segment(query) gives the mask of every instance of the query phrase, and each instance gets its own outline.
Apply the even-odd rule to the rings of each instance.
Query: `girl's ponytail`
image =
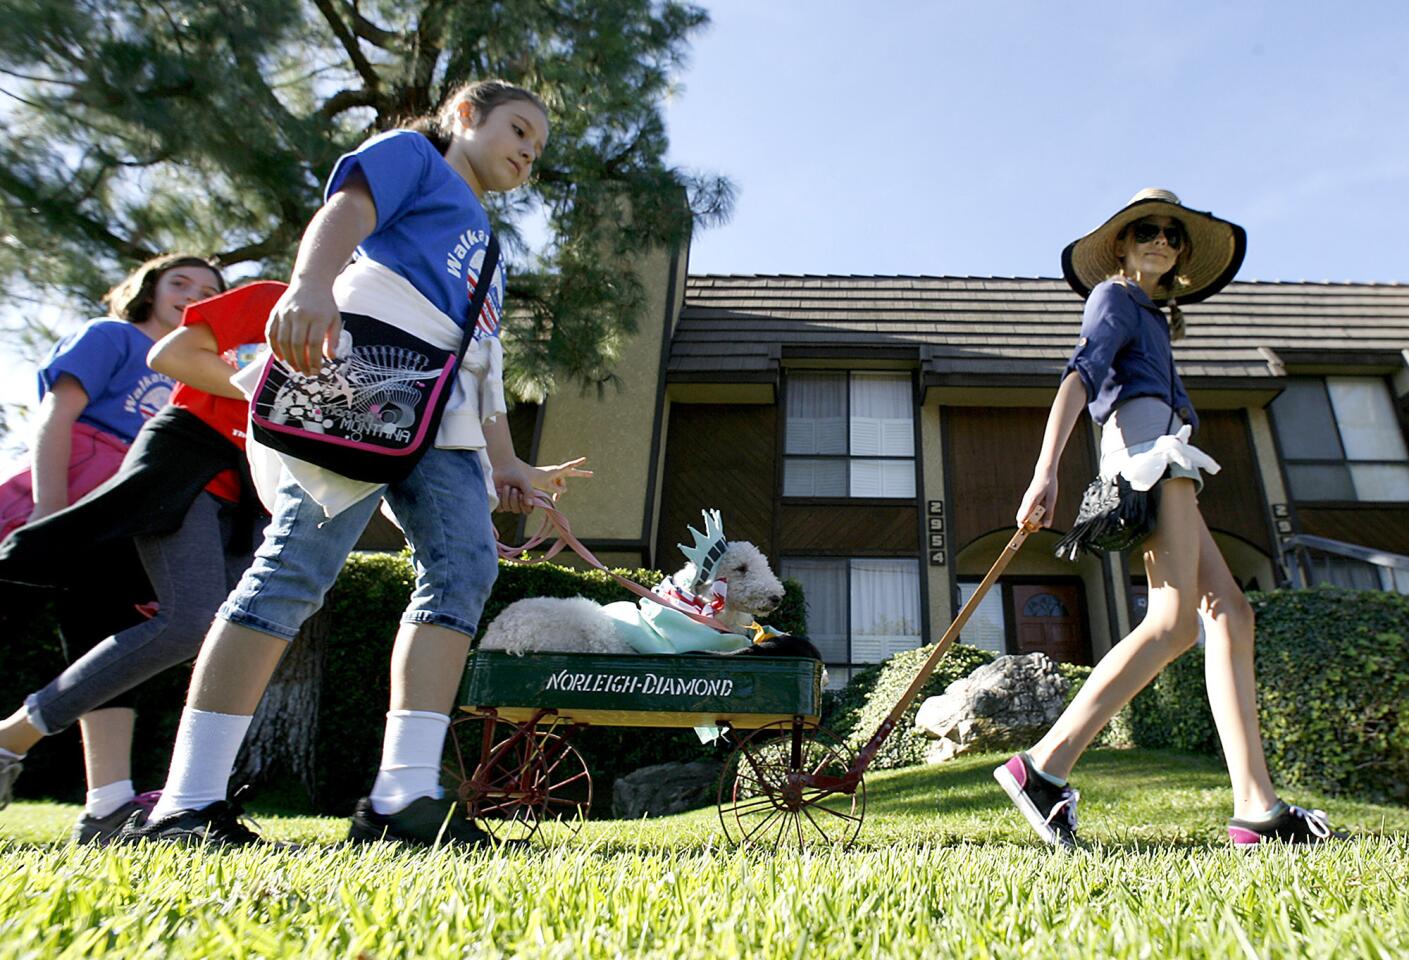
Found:
[[[547,116],[549,112],[542,100],[533,92],[500,79],[488,79],[464,83],[447,95],[436,112],[413,119],[402,127],[426,136],[443,156],[451,145],[461,103],[468,102],[474,108],[477,126],[494,109],[503,103],[519,100],[531,103]]]
[[[1183,314],[1175,299],[1171,298],[1166,302],[1169,308],[1168,324],[1172,342],[1182,339],[1185,335],[1185,322]]]

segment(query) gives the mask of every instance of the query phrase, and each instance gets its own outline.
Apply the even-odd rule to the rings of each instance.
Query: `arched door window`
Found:
[[[1025,603],[1022,613],[1023,617],[1054,617],[1063,618],[1069,616],[1067,609],[1057,597],[1050,593],[1043,593],[1033,594]]]

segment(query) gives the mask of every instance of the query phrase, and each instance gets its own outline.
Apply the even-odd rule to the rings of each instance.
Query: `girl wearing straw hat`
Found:
[[[1235,276],[1245,254],[1245,231],[1235,224],[1183,206],[1169,190],[1145,189],[1095,230],[1068,245],[1062,255],[1064,277],[1086,301],[1080,338],[1051,409],[1033,478],[1018,510],[1019,523],[1042,505],[1044,525],[1050,525],[1057,500],[1057,465],[1083,404],[1101,426],[1101,476],[1124,476],[1130,487],[1157,496],[1158,516],[1140,548],[1149,584],[1148,612],[1141,623],[1102,658],[1065,712],[1037,744],[998,767],[993,774],[1040,836],[1054,846],[1075,846],[1077,792],[1065,780],[1081,754],[1108,721],[1170,662],[1197,642],[1203,617],[1208,695],[1234,789],[1234,816],[1227,829],[1233,843],[1242,846],[1276,840],[1311,844],[1342,835],[1332,830],[1323,811],[1307,811],[1279,800],[1268,773],[1258,726],[1254,669],[1254,615],[1209,533],[1197,503],[1202,468],[1215,474],[1219,466],[1187,441],[1198,420],[1174,366],[1172,341],[1183,336],[1183,319],[1176,304],[1201,301],[1217,292]],[[1077,526],[1058,548],[1069,559],[1095,544],[1083,541],[1088,524]]]

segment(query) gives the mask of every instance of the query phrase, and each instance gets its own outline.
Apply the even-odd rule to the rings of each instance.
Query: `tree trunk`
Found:
[[[326,606],[308,620],[282,659],[256,712],[237,762],[233,783],[263,784],[288,777],[297,781],[311,799],[315,794],[315,747],[320,703],[324,653],[329,632],[329,614]]]

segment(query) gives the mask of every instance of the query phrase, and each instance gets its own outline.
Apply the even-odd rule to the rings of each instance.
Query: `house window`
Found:
[[[1383,379],[1359,377],[1293,378],[1271,406],[1293,499],[1303,501],[1409,502],[1409,452],[1387,387]]]
[[[1392,566],[1375,564],[1323,552],[1307,550],[1304,555],[1307,578],[1312,585],[1326,584],[1358,590],[1384,590],[1409,595],[1409,570]]]
[[[808,636],[821,652],[834,685],[843,685],[849,680],[852,666],[882,661],[900,651],[913,649],[921,645],[919,564],[914,558],[784,558],[781,564],[782,577],[795,579],[802,585],[807,605]]]
[[[792,497],[852,497],[914,499],[915,493],[913,386],[909,374],[815,371],[790,373],[787,382],[783,496]]]
[[[1002,589],[991,589],[984,597],[960,633],[959,642],[1001,655],[1006,653],[1006,630]],[[959,582],[960,608],[969,601],[979,585],[979,581]]]

